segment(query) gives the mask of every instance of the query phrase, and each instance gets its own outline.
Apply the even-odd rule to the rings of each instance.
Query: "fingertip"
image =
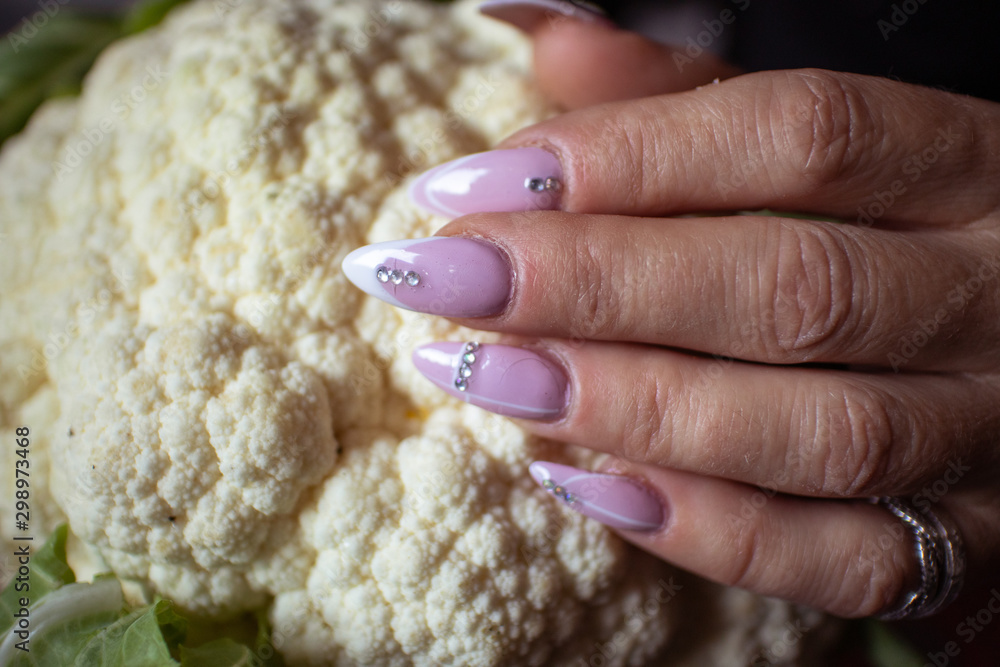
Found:
[[[575,109],[607,102],[618,101],[687,90],[717,79],[736,75],[738,70],[707,52],[695,60],[685,57],[678,59],[679,50],[648,39],[636,33],[594,24],[568,21],[557,25],[543,25],[535,30],[535,72],[541,89],[555,102],[567,109]]]
[[[600,103],[631,97],[629,91],[637,88],[633,81],[626,81],[616,73],[619,69],[617,63],[609,61],[610,45],[623,41],[618,37],[608,40],[607,29],[576,23],[561,26],[542,28],[535,32],[535,49],[534,54],[535,74],[541,89],[547,96],[561,107],[568,109],[578,109]]]

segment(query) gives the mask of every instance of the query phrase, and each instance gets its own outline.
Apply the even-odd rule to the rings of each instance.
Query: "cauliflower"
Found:
[[[451,399],[424,382],[407,361],[415,345],[438,339],[466,340],[476,336],[445,321],[391,308],[353,289],[338,269],[345,254],[364,243],[430,234],[443,222],[417,210],[405,197],[406,179],[430,165],[487,148],[513,131],[552,113],[530,83],[530,46],[510,29],[480,17],[469,2],[452,7],[396,0],[203,0],[173,13],[160,28],[111,46],[101,57],[78,100],[49,102],[0,156],[0,437],[11,444],[15,427],[31,427],[33,530],[67,520],[76,539],[75,568],[88,556],[101,568],[206,618],[225,618],[266,607],[274,629],[273,644],[292,664],[371,665],[637,665],[671,654],[676,664],[745,664],[785,636],[792,622],[805,633],[822,624],[817,613],[701,582],[627,546],[598,524],[549,501],[525,472],[536,457],[588,464],[586,454],[529,437],[512,423]],[[775,659],[794,665],[808,641],[800,637]],[[10,531],[14,520],[5,505],[2,530]],[[2,497],[14,497],[8,474]]]

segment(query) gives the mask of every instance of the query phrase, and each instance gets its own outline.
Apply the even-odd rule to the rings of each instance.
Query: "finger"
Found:
[[[686,58],[678,59],[679,49],[652,41],[633,32],[607,29],[575,23],[571,25],[546,25],[535,33],[535,70],[541,90],[566,109],[577,109],[607,102],[633,99],[687,90],[706,84],[716,79],[725,79],[737,75],[739,70],[706,51],[693,62]]]
[[[587,475],[582,471],[541,462],[532,465],[533,476],[552,480],[548,486],[565,503],[565,491],[573,492],[568,505],[617,528],[624,538],[659,557],[710,580],[820,608],[837,615],[849,617],[869,616],[892,608],[907,591],[917,588],[918,569],[907,527],[883,510],[865,503],[802,499],[773,493],[724,480],[614,460],[602,466],[605,475]],[[645,503],[634,497],[627,507],[618,501],[623,492],[635,497],[634,483],[639,481],[660,504],[665,519],[657,530],[622,529],[630,523],[608,522],[601,510],[610,508],[613,519],[624,513],[627,518]],[[643,529],[648,525],[636,522]]]
[[[537,146],[547,149],[560,159],[562,176],[561,208],[566,211],[638,215],[768,208],[819,214],[857,221],[862,224],[912,224],[955,225],[979,220],[1000,208],[1000,191],[994,186],[1000,176],[1000,105],[879,78],[814,70],[750,73],[693,91],[595,107],[569,113],[523,130],[504,142],[503,147]]]
[[[991,335],[1000,319],[1000,306],[989,288],[1000,272],[1000,244],[986,232],[895,232],[819,222],[761,217],[662,220],[540,212],[532,214],[489,214],[459,218],[438,233],[485,238],[503,249],[513,265],[513,286],[504,310],[494,304],[493,316],[464,321],[470,327],[528,336],[641,342],[677,347],[771,363],[833,362],[863,364],[909,370],[924,369],[973,370],[1000,366],[1000,354]],[[465,280],[483,274],[477,267]]]
[[[804,496],[861,497],[918,492],[946,471],[948,485],[972,481],[990,451],[1000,422],[995,409],[1000,393],[996,379],[986,381],[954,376],[869,374],[813,368],[764,366],[688,355],[668,350],[608,343],[575,345],[569,342],[547,341],[544,348],[533,348],[565,370],[568,388],[560,416],[551,421],[523,420],[522,427],[542,437],[575,444],[630,460],[743,482]],[[506,381],[512,396],[519,385],[525,395],[535,383],[521,381],[521,370],[508,367]],[[484,372],[464,398],[490,410],[496,408],[476,398],[489,379]]]
[[[568,15],[560,12],[558,7],[570,4],[557,2],[523,3],[486,3],[481,8],[484,14],[513,24],[532,35],[535,48],[535,72],[540,88],[548,97],[569,110],[611,101],[631,99],[690,89],[718,78],[729,78],[739,71],[707,51],[693,58],[674,48],[652,41],[632,32],[615,29],[609,22],[570,5]]]

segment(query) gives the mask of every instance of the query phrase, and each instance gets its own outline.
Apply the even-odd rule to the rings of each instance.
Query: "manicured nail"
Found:
[[[432,382],[451,395],[501,415],[516,418],[539,419],[556,417],[566,405],[567,382],[562,371],[549,361],[530,351],[517,347],[489,344],[445,342],[425,345],[413,351],[414,366]]]
[[[484,15],[509,23],[522,30],[531,33],[543,22],[547,20],[552,22],[568,18],[584,22],[615,27],[599,7],[588,2],[571,2],[559,0],[490,0],[480,5],[479,10]]]
[[[562,171],[558,161],[552,153],[538,148],[522,148],[490,151],[471,155],[437,166],[420,176],[409,188],[410,198],[418,205],[435,213],[452,218],[475,212],[506,212],[557,209],[562,182]]]
[[[342,265],[344,273],[355,285],[369,294],[398,307],[444,317],[477,317],[495,314],[504,308],[511,290],[511,267],[497,248],[487,242],[458,237],[429,237],[423,239],[396,241],[364,246],[348,254]]]
[[[646,532],[656,530],[664,524],[666,512],[660,501],[642,485],[626,477],[592,472],[556,463],[537,461],[529,465],[529,472],[539,485],[571,508],[583,514],[615,529]]]

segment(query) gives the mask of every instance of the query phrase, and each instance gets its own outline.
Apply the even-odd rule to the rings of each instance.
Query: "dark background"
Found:
[[[726,8],[737,16],[711,47],[748,71],[811,67],[878,75],[1000,101],[1000,2],[989,0],[722,0],[675,2],[636,0],[623,2],[600,2],[621,25],[630,25],[677,45],[684,45],[706,27],[700,21],[717,19]],[[664,16],[661,12],[669,6],[676,16]]]
[[[30,16],[39,11],[43,11],[41,0],[0,0],[0,33],[5,33],[9,30],[18,26],[23,18]],[[131,5],[135,0],[62,0],[47,0],[48,7],[69,7],[95,11],[108,11]]]
[[[837,0],[822,2],[807,0],[609,0],[599,2],[620,25],[631,27],[661,41],[683,45],[706,29],[703,22],[716,20],[726,8],[735,14],[735,21],[711,41],[709,48],[748,70],[774,69],[811,66],[885,76],[1000,101],[1000,2],[985,0]],[[41,10],[41,0],[2,0],[0,7],[0,33],[16,27],[22,18]],[[134,0],[46,0],[51,5],[100,11],[131,4]],[[883,34],[886,25],[899,28]]]

